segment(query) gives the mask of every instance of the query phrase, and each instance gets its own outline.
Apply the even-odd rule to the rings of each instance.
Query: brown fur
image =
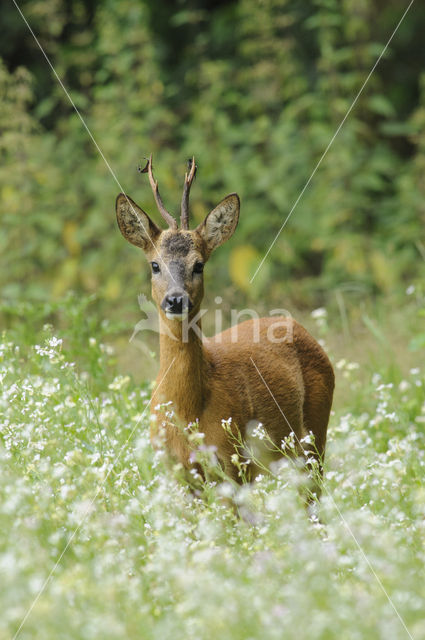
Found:
[[[158,390],[154,392],[153,405],[172,401],[178,426],[165,419],[162,409],[155,410],[156,419],[151,434],[154,444],[158,439],[159,430],[164,429],[166,447],[185,467],[189,467],[190,448],[180,426],[198,420],[200,432],[205,433],[205,444],[217,446],[217,455],[227,474],[237,480],[237,468],[230,462],[236,446],[220,423],[230,417],[244,439],[246,427],[250,421],[259,421],[265,426],[270,437],[278,445],[293,430],[297,439],[301,440],[310,430],[314,434],[317,450],[322,461],[325,452],[326,432],[332,401],[334,382],[332,366],[323,350],[301,325],[293,321],[293,342],[273,344],[267,338],[267,329],[277,318],[260,319],[260,342],[253,344],[253,319],[238,325],[238,342],[232,342],[232,329],[224,330],[219,343],[216,338],[202,342],[194,332],[189,332],[189,342],[183,345],[180,341],[175,341],[165,333],[160,334],[160,371],[157,378]],[[252,361],[256,365],[285,416],[280,411],[263,382]],[[163,319],[161,313],[161,322],[166,322],[170,331],[176,335],[175,321]],[[174,358],[172,374],[164,375]]]
[[[187,343],[182,340],[183,325],[181,321],[166,316],[161,305],[171,291],[182,292],[193,303],[190,319],[198,312],[203,296],[203,277],[192,270],[198,261],[206,262],[214,249],[230,237],[236,228],[239,212],[239,198],[234,194],[224,199],[195,231],[169,229],[161,232],[145,213],[134,204],[136,212],[129,207],[123,194],[117,198],[117,214],[121,232],[132,243],[143,248],[149,261],[158,263],[162,272],[152,275],[152,295],[159,309],[161,330],[160,339],[160,368],[151,404],[153,417],[151,437],[154,446],[165,445],[170,454],[187,468],[191,467],[191,449],[183,428],[190,422],[198,422],[200,431],[205,434],[205,444],[216,446],[217,456],[227,474],[238,481],[238,471],[231,459],[236,450],[234,441],[222,426],[222,421],[231,418],[234,433],[245,437],[248,422],[260,421],[277,447],[292,429],[298,442],[310,431],[314,434],[316,446],[321,462],[325,452],[327,426],[331,409],[334,385],[333,369],[323,349],[303,327],[294,321],[286,328],[274,329],[274,335],[282,338],[292,332],[293,339],[277,343],[268,340],[268,330],[279,321],[275,316],[260,319],[259,342],[254,341],[253,319],[237,325],[237,342],[231,328],[210,339],[201,340],[194,330],[189,331]],[[170,419],[169,409],[175,413]],[[172,403],[166,409],[163,403]]]

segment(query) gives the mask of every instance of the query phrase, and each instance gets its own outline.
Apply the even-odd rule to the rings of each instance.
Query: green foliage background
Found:
[[[233,287],[253,298],[281,299],[282,291],[300,301],[317,300],[332,288],[345,288],[365,294],[394,291],[424,275],[425,74],[422,35],[425,25],[425,6],[414,4],[251,287],[248,282],[337,128],[407,5],[401,1],[319,0],[307,3],[296,0],[161,1],[109,0],[27,0],[19,4],[124,190],[155,216],[150,188],[135,169],[141,158],[153,151],[163,196],[170,208],[178,208],[186,158],[195,153],[200,170],[192,195],[192,217],[198,222],[227,192],[238,191],[242,200],[241,224],[232,242],[215,256],[210,288]],[[97,294],[105,300],[134,300],[137,284],[147,283],[148,273],[138,252],[123,241],[114,222],[114,199],[120,190],[12,2],[2,4],[1,16],[4,27],[0,47],[0,119],[1,285],[5,298],[57,298],[69,289]]]

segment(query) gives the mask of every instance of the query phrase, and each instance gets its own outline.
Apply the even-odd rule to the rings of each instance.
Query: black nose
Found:
[[[181,314],[183,311],[183,296],[167,296],[165,301],[166,307],[166,311],[177,314]]]
[[[171,314],[182,315],[183,311],[187,311],[191,309],[193,305],[189,299],[185,296],[177,294],[173,295],[174,294],[166,296],[162,305],[164,311]]]

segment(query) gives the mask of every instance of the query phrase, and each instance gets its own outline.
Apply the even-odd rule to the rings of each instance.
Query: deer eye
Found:
[[[202,273],[204,268],[204,264],[201,262],[196,262],[193,268],[193,273],[199,274]]]
[[[153,274],[154,273],[158,273],[160,272],[160,268],[158,264],[159,263],[153,262],[151,264]]]

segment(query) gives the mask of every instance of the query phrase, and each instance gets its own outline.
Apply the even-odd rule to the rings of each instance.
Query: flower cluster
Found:
[[[245,639],[262,637],[266,640],[359,637],[406,638],[401,618],[415,639],[425,636],[423,611],[424,583],[425,490],[424,376],[418,368],[391,380],[384,369],[362,380],[362,402],[357,401],[361,371],[345,361],[337,368],[354,390],[352,398],[331,419],[319,517],[309,519],[302,498],[306,472],[286,457],[256,477],[256,481],[238,486],[220,475],[197,479],[197,490],[181,480],[162,452],[154,453],[149,443],[148,386],[137,386],[128,376],[118,376],[107,364],[108,353],[92,338],[90,345],[90,371],[81,365],[80,353],[66,350],[66,338],[49,338],[42,346],[17,345],[9,337],[0,344],[1,414],[0,535],[1,610],[0,637],[13,637],[54,566],[54,572],[24,623],[21,633],[23,637],[100,639],[127,638]],[[216,455],[194,423],[185,433],[194,445],[193,462],[218,466]],[[264,426],[256,423],[250,435],[262,446],[268,445]],[[298,444],[291,433],[281,444],[287,453],[295,453]],[[234,460],[243,475],[250,460],[241,458],[237,449]],[[230,418],[222,425],[229,435],[235,430]],[[310,433],[301,444],[315,446]],[[173,407],[165,407],[171,420]]]

